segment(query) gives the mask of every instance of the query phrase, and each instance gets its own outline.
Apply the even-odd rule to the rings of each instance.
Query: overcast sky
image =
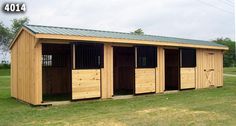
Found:
[[[234,0],[37,0],[33,1],[27,0],[21,0],[21,2],[25,2],[27,7],[27,12],[19,15],[0,13],[0,19],[5,25],[9,26],[13,18],[17,18],[25,16],[29,17],[30,21],[30,24],[34,24],[58,26],[84,28],[113,31],[130,32],[141,27],[146,34],[178,37],[205,40],[213,40],[219,37],[228,37],[234,40],[235,35],[234,16]],[[1,0],[1,5],[3,5],[6,0]]]

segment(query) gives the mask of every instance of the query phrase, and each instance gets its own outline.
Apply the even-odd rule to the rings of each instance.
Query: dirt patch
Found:
[[[59,125],[69,126],[70,124],[71,123],[67,122],[60,120],[62,121],[49,121],[42,123],[45,125],[58,125],[61,124]]]
[[[94,125],[99,126],[105,126],[109,125],[114,126],[127,126],[125,123],[112,119],[108,120],[104,120],[100,121],[96,124]]]
[[[160,119],[158,120],[163,120],[161,119],[168,121],[168,119],[171,120],[175,120],[184,121],[189,120],[189,121],[202,122],[208,120],[224,120],[230,117],[227,115],[222,114],[214,112],[208,111],[198,111],[187,109],[176,108],[166,107],[162,107],[160,108],[156,108],[141,110],[135,112],[138,114],[140,115],[138,116],[143,116],[148,117],[148,115],[153,115],[149,117],[151,118],[154,117]],[[153,116],[154,115],[156,116]]]
[[[39,121],[41,122],[33,121],[25,124],[28,125],[34,125],[38,124],[45,125],[57,125],[70,126],[70,123],[66,121],[62,120],[53,120],[49,121]]]
[[[143,110],[137,111],[137,113],[146,113],[155,112],[157,110],[155,109],[147,109]]]

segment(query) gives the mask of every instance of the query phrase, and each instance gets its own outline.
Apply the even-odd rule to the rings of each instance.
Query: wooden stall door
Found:
[[[145,68],[137,69],[136,67],[135,72],[135,94],[150,93],[155,92],[156,90],[156,82],[155,78],[156,80],[155,68]]]
[[[204,72],[205,84],[207,87],[214,86],[214,71],[215,73],[214,64],[215,66],[214,61],[214,56],[215,56],[214,52],[210,51],[205,51],[204,55],[205,57],[204,59],[208,61],[204,63],[206,63],[204,66]]]
[[[100,83],[101,82],[100,75],[100,69],[87,69],[85,70],[72,70],[72,100],[84,99],[93,98],[99,98],[101,96]]]
[[[181,83],[180,88],[183,89],[192,89],[196,87],[196,77],[195,68],[181,68],[180,71],[180,77],[181,81],[180,81]]]

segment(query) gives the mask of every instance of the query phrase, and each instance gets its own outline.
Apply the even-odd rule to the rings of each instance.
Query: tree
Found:
[[[235,46],[235,42],[228,38],[217,38],[217,39],[213,41],[216,43],[221,44],[226,46],[229,47],[229,50],[224,53],[224,67],[229,67],[234,66],[236,65],[236,61]]]
[[[144,35],[144,33],[142,29],[140,28],[138,29],[133,32],[130,33],[134,34],[139,35]]]
[[[12,20],[11,31],[14,36],[20,29],[24,24],[28,24],[29,22],[29,18],[27,17],[22,17],[24,18],[14,19]]]
[[[10,28],[9,28],[5,26],[4,25],[1,21],[0,23],[0,44],[1,50],[5,52],[8,51],[8,47],[11,41],[23,25],[29,23],[29,18],[25,17],[22,17],[24,18],[14,19],[12,20],[12,24]]]
[[[8,50],[4,47],[7,47],[10,39],[11,37],[11,33],[9,29],[8,27],[7,29],[6,25],[5,27],[1,21],[0,23],[0,44],[1,50],[5,51]]]

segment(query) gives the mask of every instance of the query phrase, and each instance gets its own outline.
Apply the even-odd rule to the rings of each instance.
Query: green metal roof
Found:
[[[74,35],[92,37],[99,37],[110,38],[121,39],[140,40],[152,41],[169,42],[178,43],[189,44],[200,45],[215,46],[226,47],[223,45],[217,44],[213,42],[200,40],[187,39],[172,37],[168,37],[152,35],[139,35],[128,33],[119,32],[107,31],[95,30],[85,29],[73,28],[59,27],[51,26],[33,25],[24,25],[26,28],[36,34],[51,34],[70,35]]]

